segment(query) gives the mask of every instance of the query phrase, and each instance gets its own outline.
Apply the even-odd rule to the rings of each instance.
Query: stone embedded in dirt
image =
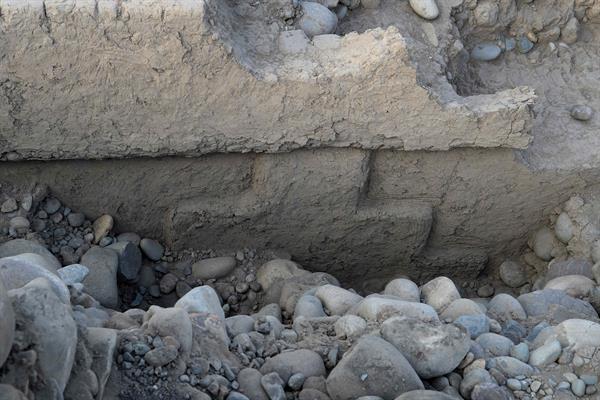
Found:
[[[576,105],[571,109],[570,113],[571,117],[577,120],[582,121],[589,121],[592,117],[594,113],[594,110],[590,107],[586,105]]]
[[[48,249],[39,243],[33,241],[22,239],[15,239],[4,243],[0,244],[0,258],[15,256],[25,253],[33,253],[42,256],[46,260],[42,266],[46,267],[49,270],[55,272],[63,266]]]
[[[573,238],[574,232],[574,226],[572,221],[566,212],[563,212],[559,214],[555,223],[555,232],[556,236],[561,242],[566,244]]]
[[[360,302],[364,297],[345,289],[329,284],[317,288],[315,295],[323,304],[327,309],[331,315],[342,315],[352,307]]]
[[[60,208],[62,206],[60,201],[58,199],[50,197],[46,199],[44,206],[44,210],[50,215],[56,213]]]
[[[407,301],[420,302],[420,290],[418,286],[412,281],[407,279],[399,278],[400,279],[395,279],[389,282],[385,287],[383,294],[395,296],[403,300]]]
[[[182,298],[178,300],[174,307],[183,309],[189,313],[203,313],[214,314],[224,321],[225,317],[221,304],[220,298],[213,288],[209,286],[201,286],[194,288],[183,296]]]
[[[308,37],[324,34],[328,34],[334,32],[338,21],[336,14],[331,11],[326,7],[318,3],[308,1],[304,1],[300,3],[303,14],[298,21],[298,25]]]
[[[311,273],[301,268],[299,265],[292,261],[284,259],[274,259],[262,265],[258,270],[256,276],[257,281],[261,286],[264,292],[264,303],[280,303],[282,287],[287,280],[291,278],[310,274]]]
[[[62,394],[65,388],[70,375],[74,360],[77,342],[77,328],[72,316],[71,306],[61,301],[55,294],[48,281],[43,278],[39,278],[30,282],[22,288],[9,291],[9,296],[12,300],[17,324],[24,332],[24,337],[31,342],[26,347],[30,346],[37,354],[35,367],[39,372],[41,385],[33,391],[37,398],[44,398],[54,391],[54,384]]]
[[[275,372],[285,381],[287,382],[292,375],[300,373],[305,377],[318,376],[326,376],[326,370],[321,356],[312,350],[304,349],[284,352],[266,360],[265,364],[261,367],[260,372],[264,375]]]
[[[595,286],[595,282],[589,278],[581,275],[567,275],[557,277],[547,282],[543,289],[560,290],[565,292],[572,297],[580,298],[587,297]]]
[[[541,259],[545,261],[550,261],[553,257],[553,249],[558,245],[558,240],[554,234],[554,232],[547,227],[542,227],[534,233],[530,241],[530,246],[536,255]]]
[[[93,354],[91,369],[98,381],[98,390],[96,394],[98,398],[103,398],[104,389],[110,375],[113,366],[115,350],[118,342],[116,330],[103,328],[88,328],[85,333],[85,340],[90,352]]]
[[[151,306],[144,316],[144,324],[141,326],[151,335],[159,335],[164,338],[170,336],[174,338],[181,345],[181,349],[183,353],[189,352],[192,346],[192,325],[189,317],[185,310],[178,308],[162,308],[158,306]]]
[[[449,324],[432,324],[401,317],[394,317],[385,321],[381,326],[381,334],[384,339],[394,345],[406,358],[420,377],[424,380],[444,375],[453,371],[460,363],[468,352],[470,345],[470,337],[465,331],[456,326]]]
[[[116,242],[106,247],[117,252],[119,262],[118,263],[118,273],[121,278],[127,281],[134,281],[138,276],[142,263],[142,256],[138,246],[128,241]]]
[[[114,222],[113,217],[107,214],[104,214],[98,218],[94,221],[92,226],[94,235],[94,243],[99,244],[101,240],[105,238],[112,229]]]
[[[534,43],[528,37],[524,36],[520,36],[517,40],[516,47],[519,52],[523,54],[527,53],[533,49],[534,45]]]
[[[0,367],[1,367],[11,351],[15,330],[15,317],[11,301],[8,296],[8,291],[0,278],[0,314],[2,322],[0,325]]]
[[[574,16],[567,22],[565,26],[561,28],[561,34],[560,38],[564,43],[569,44],[573,44],[577,42],[579,34],[580,26],[579,20]]]
[[[368,9],[374,9],[379,7],[381,2],[381,0],[361,0],[361,6]]]
[[[499,270],[499,275],[502,281],[508,286],[514,288],[520,287],[527,282],[527,275],[524,267],[520,264],[516,262],[510,260],[506,260],[500,265]]]
[[[421,287],[421,295],[424,302],[434,308],[436,312],[440,313],[451,303],[456,300],[461,298],[461,297],[453,281],[446,277],[438,277],[428,282]]]
[[[83,225],[85,221],[85,215],[81,213],[70,213],[67,217],[68,224],[72,227],[79,227]]]
[[[481,61],[490,61],[494,60],[499,57],[502,51],[500,47],[494,43],[482,43],[475,45],[471,52],[471,56],[474,60]]]
[[[45,278],[57,297],[65,304],[70,304],[70,297],[69,290],[61,279],[54,273],[40,265],[43,261],[42,257],[36,254],[25,253],[15,256],[0,259],[0,279],[4,284],[7,290],[17,289],[26,285],[36,279]]]
[[[110,249],[94,246],[82,256],[80,263],[89,268],[89,273],[83,282],[88,293],[106,307],[116,309],[119,301],[117,284],[118,256],[116,252]]]
[[[436,19],[439,15],[439,10],[435,0],[409,0],[409,4],[415,13],[425,19],[430,20]]]
[[[378,396],[385,399],[394,399],[401,394],[413,390],[425,389],[423,384],[411,365],[396,347],[384,340],[375,336],[363,336],[354,346],[339,362],[329,375],[327,379],[327,389],[333,400],[352,400],[365,395]]]
[[[161,244],[154,240],[149,238],[145,238],[141,240],[139,245],[142,251],[147,258],[153,261],[159,261],[162,257],[164,253],[164,248]]]
[[[204,259],[197,262],[192,265],[192,274],[196,279],[205,280],[222,278],[230,274],[236,266],[236,261],[234,257],[218,257],[214,258]]]
[[[308,47],[310,42],[303,30],[299,29],[298,30],[284,31],[280,32],[278,42],[279,50],[284,54],[298,54],[304,52]]]

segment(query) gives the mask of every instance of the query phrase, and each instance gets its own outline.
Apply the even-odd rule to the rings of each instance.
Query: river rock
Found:
[[[294,313],[294,319],[302,316],[308,318],[325,317],[326,315],[320,300],[316,297],[311,295],[303,295],[298,301],[295,308]]]
[[[192,265],[192,275],[197,279],[203,280],[223,278],[231,273],[236,266],[236,261],[234,257],[218,257],[214,258],[211,258],[198,261]]]
[[[284,282],[288,279],[293,277],[307,275],[311,273],[302,269],[299,265],[292,261],[283,259],[275,259],[263,264],[258,270],[256,276],[258,282],[262,286],[264,293],[264,297],[263,301],[266,303],[279,303],[281,297],[281,293]]]
[[[0,368],[8,356],[11,349],[15,331],[15,317],[12,305],[7,293],[7,290],[0,278],[0,315],[2,319],[2,323],[0,323]]]
[[[61,301],[65,304],[70,304],[70,296],[69,291],[64,282],[54,273],[39,264],[44,262],[43,257],[36,254],[27,253],[0,259],[0,279],[4,284],[7,290],[17,289],[22,287],[37,278],[43,278],[47,280],[50,286]]]
[[[545,278],[546,278],[546,282],[558,277],[570,275],[581,275],[591,279],[594,278],[592,270],[593,264],[588,260],[573,258],[559,261],[555,260],[549,263]]]
[[[328,285],[339,286],[339,281],[329,274],[321,272],[317,272],[299,276],[297,276],[286,279],[281,287],[281,295],[279,299],[279,303],[283,310],[284,310],[291,314],[295,311],[297,301],[304,295],[315,295],[317,288],[324,285]]]
[[[176,359],[178,355],[178,350],[176,346],[170,345],[166,345],[149,351],[144,355],[144,359],[147,364],[154,367],[161,367],[168,364]]]
[[[560,355],[561,355],[562,349],[560,342],[557,340],[552,340],[532,351],[530,355],[528,363],[533,366],[542,367],[557,360]]]
[[[10,257],[26,253],[36,254],[42,257],[45,261],[43,264],[37,263],[54,273],[63,266],[52,253],[42,245],[33,241],[22,239],[15,239],[4,243],[0,244],[0,258]]]
[[[415,390],[413,391],[407,392],[394,399],[397,400],[456,400],[456,398],[441,392],[434,391],[430,390]]]
[[[228,334],[232,337],[234,337],[242,333],[248,333],[254,330],[255,319],[250,316],[246,315],[237,315],[226,318],[225,322]]]
[[[514,288],[520,287],[527,282],[527,275],[524,267],[516,262],[510,260],[506,260],[500,265],[499,270],[499,274],[502,281],[508,286]]]
[[[367,327],[367,322],[362,318],[358,316],[352,315],[346,315],[341,317],[335,322],[334,327],[335,332],[337,337],[341,338],[345,338],[352,339],[360,337],[365,331]]]
[[[468,352],[470,345],[470,337],[465,331],[454,325],[432,324],[402,317],[394,317],[385,321],[381,326],[381,334],[383,338],[392,344],[403,354],[419,376],[423,379],[428,379],[444,375],[453,371],[460,363]]]
[[[445,321],[452,322],[457,318],[464,315],[479,315],[484,313],[480,306],[472,300],[466,299],[457,299],[448,305],[444,310],[439,316],[441,320]]]
[[[98,390],[96,395],[98,399],[104,398],[104,389],[110,375],[114,361],[114,356],[117,345],[117,337],[118,331],[112,329],[100,328],[88,328],[85,333],[86,341],[89,351],[93,354],[93,358],[91,368],[97,378],[98,384]]]
[[[126,232],[118,235],[116,238],[118,242],[130,242],[137,246],[139,246],[141,239],[141,238],[137,233],[133,232]]]
[[[513,400],[514,398],[513,394],[506,387],[500,386],[494,383],[490,382],[486,382],[475,385],[471,393],[471,400]]]
[[[529,242],[530,246],[538,258],[547,261],[551,260],[553,256],[553,249],[558,246],[558,241],[553,231],[546,227],[542,227],[534,233]]]
[[[162,257],[164,253],[164,247],[160,243],[155,240],[148,238],[143,238],[140,242],[139,246],[144,254],[147,258],[153,261],[159,261]]]
[[[317,35],[333,33],[336,28],[338,20],[336,14],[331,11],[326,7],[318,3],[306,1],[300,3],[302,11],[302,15],[298,22],[298,26],[303,30],[306,35],[310,38]]]
[[[11,385],[5,384],[0,384],[0,400],[28,400],[27,396],[25,396],[22,392]]]
[[[573,106],[570,112],[571,117],[577,120],[582,121],[589,121],[592,117],[594,113],[594,110],[590,107],[586,105],[577,105]]]
[[[225,318],[220,299],[218,295],[212,287],[208,286],[202,286],[193,288],[180,299],[176,303],[174,307],[181,308],[190,313],[206,313],[213,314],[224,320]]]
[[[506,377],[513,378],[519,376],[531,376],[536,371],[531,366],[515,358],[507,356],[501,356],[489,359],[486,366],[486,367],[492,369],[490,368],[495,368],[502,372]]]
[[[434,308],[436,312],[440,313],[451,303],[456,300],[462,298],[452,280],[446,277],[438,277],[428,282],[421,287],[421,295],[424,302]]]
[[[365,395],[378,396],[386,400],[393,400],[399,395],[412,390],[424,389],[423,384],[405,357],[391,344],[377,336],[363,336],[345,355],[327,377],[327,389],[333,400],[352,400]]]
[[[259,371],[264,375],[275,371],[286,383],[292,375],[300,373],[305,377],[318,376],[326,376],[326,370],[321,356],[312,350],[304,349],[300,349],[281,353],[266,360],[266,361]]]
[[[555,225],[555,232],[556,236],[562,243],[567,244],[572,238],[574,234],[574,226],[572,221],[566,212],[562,212],[557,218]]]
[[[104,306],[109,308],[116,309],[119,300],[117,282],[118,256],[116,252],[110,249],[93,246],[82,256],[80,263],[89,268],[89,273],[83,282],[86,292],[90,294],[93,298],[97,300]]]
[[[569,296],[566,292],[559,290],[544,289],[519,296],[518,300],[525,310],[528,316],[546,320],[550,323],[559,323],[565,320],[574,318],[591,319],[598,319],[598,314],[589,303],[573,297]]]
[[[581,275],[568,275],[566,276],[561,276],[548,281],[544,287],[544,289],[559,290],[566,292],[570,296],[579,298],[588,296],[591,291],[595,286],[595,282],[589,278]]]
[[[330,313],[330,315],[342,315],[349,309],[363,300],[363,297],[350,291],[333,285],[327,284],[316,289],[315,296],[320,300]]]
[[[158,306],[151,306],[144,316],[144,323],[142,326],[148,334],[153,336],[158,335],[162,337],[171,336],[175,338],[180,344],[183,353],[187,353],[191,349],[192,343],[192,325],[189,317],[185,310],[178,308],[162,308]]]
[[[488,315],[496,320],[503,321],[513,320],[522,321],[526,319],[527,315],[523,307],[519,301],[513,297],[504,293],[502,293],[495,296],[488,305]]]
[[[94,221],[92,226],[94,235],[94,243],[99,244],[102,239],[107,236],[110,231],[112,230],[114,223],[113,217],[107,214],[104,214],[98,218]]]
[[[9,291],[9,296],[12,301],[17,324],[25,333],[26,338],[31,341],[32,348],[37,353],[35,368],[39,374],[41,384],[34,392],[37,398],[45,398],[57,388],[62,393],[65,388],[71,372],[76,351],[77,341],[77,328],[72,316],[71,306],[61,301],[56,295],[49,282],[44,278],[37,278],[21,288]]]
[[[464,398],[471,399],[471,394],[475,386],[486,383],[493,383],[493,379],[487,370],[480,368],[473,368],[466,373],[462,380],[460,384],[460,393]]]
[[[420,290],[418,286],[412,281],[407,279],[399,278],[391,281],[387,284],[384,290],[384,294],[387,295],[395,296],[405,301],[420,302]]]
[[[439,15],[439,10],[435,0],[409,0],[409,4],[415,13],[425,19],[430,20],[436,19]]]
[[[466,329],[472,339],[475,339],[482,334],[489,332],[490,326],[489,320],[487,316],[481,314],[477,315],[469,315],[461,316],[454,320],[454,324],[462,327]]]
[[[239,391],[244,394],[250,399],[255,400],[269,400],[268,396],[262,387],[261,382],[262,374],[258,370],[251,368],[244,368],[238,373],[237,380],[239,384]]]
[[[489,356],[508,356],[513,345],[513,342],[509,339],[501,335],[493,333],[486,333],[479,336],[476,340],[477,343],[482,346],[485,352]]]
[[[561,322],[555,329],[560,344],[564,347],[572,346],[573,351],[574,350],[587,347],[600,347],[600,324],[596,322],[582,319],[571,319]]]
[[[283,386],[284,386],[285,382],[279,377],[277,373],[273,372],[268,374],[261,377],[261,385],[264,390],[268,395],[271,400],[285,400],[286,398]]]
[[[108,247],[116,252],[118,256],[118,273],[125,281],[132,281],[137,278],[142,265],[142,256],[139,247],[133,243],[128,241],[122,241],[120,242],[116,242],[108,246]]]
[[[439,321],[439,317],[433,308],[426,304],[398,300],[394,298],[382,297],[378,295],[369,295],[352,309],[352,313],[357,315],[369,321],[384,321],[393,316],[400,315],[405,317],[418,319],[426,322]]]
[[[73,264],[65,267],[61,268],[57,271],[58,276],[62,279],[65,284],[71,286],[77,283],[82,283],[89,273],[89,269],[85,266],[80,264]]]

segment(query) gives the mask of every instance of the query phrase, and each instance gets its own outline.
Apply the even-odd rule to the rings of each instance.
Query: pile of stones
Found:
[[[0,399],[166,399],[351,400],[469,399],[478,400],[597,398],[600,357],[599,289],[598,238],[590,230],[595,208],[575,196],[551,218],[548,226],[535,230],[523,256],[504,262],[498,270],[498,279],[480,286],[473,295],[447,277],[439,277],[420,285],[401,275],[390,281],[380,293],[362,294],[342,286],[335,277],[324,272],[310,272],[284,254],[272,255],[246,249],[227,254],[210,251],[169,252],[160,242],[132,233],[116,234],[112,217],[104,215],[67,230],[57,212],[68,222],[73,213],[54,198],[29,195],[34,199],[26,212],[19,201],[4,208],[5,229],[0,240]],[[84,244],[77,264],[63,254],[62,247],[81,234]],[[51,222],[35,232],[32,228],[43,209]],[[30,222],[28,229],[12,229],[11,220],[18,216]],[[62,227],[65,236],[50,234]]]

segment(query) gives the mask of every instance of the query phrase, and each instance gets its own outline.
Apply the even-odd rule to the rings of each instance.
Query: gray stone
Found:
[[[401,352],[421,378],[428,379],[444,375],[456,369],[468,352],[470,347],[470,338],[465,331],[453,325],[436,325],[402,317],[394,317],[385,321],[381,326],[381,334],[383,338],[393,345]]]
[[[592,117],[594,113],[594,110],[590,107],[586,105],[575,105],[571,110],[570,115],[575,119],[581,121],[589,121]]]
[[[0,212],[4,213],[8,213],[16,211],[18,207],[17,201],[13,198],[9,198],[2,203],[0,207]]]
[[[4,285],[2,279],[0,279],[0,314],[2,321],[0,324],[0,367],[1,367],[11,351],[15,330],[15,316],[11,301],[8,296],[6,287]]]
[[[490,43],[480,43],[474,46],[471,52],[471,57],[478,61],[490,61],[494,60],[499,57],[502,51],[500,47],[494,43],[488,42]]]
[[[286,398],[283,386],[285,383],[277,373],[273,372],[268,374],[261,377],[261,384],[264,390],[268,395],[271,400],[285,400]]]
[[[138,276],[142,263],[142,255],[138,246],[128,241],[114,242],[106,248],[108,248],[115,251],[118,256],[118,273],[120,277],[127,281],[134,281]]]
[[[509,339],[503,336],[493,333],[486,333],[479,336],[475,341],[482,346],[485,352],[489,356],[508,356],[513,345],[513,342]]]
[[[226,327],[228,332],[231,337],[234,337],[242,333],[247,333],[251,332],[254,328],[255,319],[250,316],[246,315],[236,315],[226,318],[225,321]]]
[[[62,206],[60,201],[58,199],[50,197],[51,198],[47,198],[44,204],[44,210],[49,214],[53,214],[57,212],[60,208]]]
[[[362,318],[358,316],[352,315],[346,315],[341,317],[335,322],[334,327],[335,332],[337,337],[341,338],[345,338],[352,339],[360,337],[365,331],[367,327],[367,322]]]
[[[131,232],[125,232],[127,233],[122,233],[118,235],[116,239],[117,239],[118,242],[130,242],[137,246],[139,246],[141,239],[141,238],[137,233]]]
[[[249,398],[253,400],[269,400],[268,396],[262,387],[261,382],[262,374],[258,370],[251,368],[244,368],[238,373],[237,380],[239,384],[239,391],[244,394]]]
[[[543,319],[552,324],[556,324],[568,319],[574,318],[591,319],[593,320],[598,319],[598,314],[589,303],[572,297],[563,291],[557,290],[544,289],[519,296],[518,300],[521,304],[529,317]]]
[[[299,393],[298,398],[298,400],[331,400],[329,396],[322,392],[314,389],[304,389]]]
[[[110,375],[114,360],[114,356],[117,343],[117,331],[112,329],[100,328],[88,328],[86,331],[86,342],[89,349],[93,356],[91,368],[97,378],[98,384],[98,390],[95,398],[103,399],[104,389]]]
[[[439,315],[440,319],[444,321],[453,322],[457,318],[461,316],[468,315],[483,315],[484,313],[480,306],[472,300],[466,299],[457,299],[448,305]]]
[[[324,363],[320,355],[311,350],[305,349],[284,352],[266,360],[265,364],[261,367],[260,372],[264,375],[274,372],[276,372],[286,383],[292,375],[300,373],[305,377],[318,376],[326,376],[326,372]]]
[[[558,241],[555,236],[553,231],[546,227],[542,227],[534,233],[530,241],[530,246],[538,258],[548,262],[552,257],[552,253],[554,248],[558,246]]]
[[[161,279],[159,283],[159,287],[161,292],[165,294],[168,294],[174,291],[179,280],[177,276],[176,275],[171,273],[166,273]]]
[[[421,287],[421,295],[424,302],[434,308],[436,312],[440,313],[449,305],[454,301],[461,298],[461,297],[457,289],[452,280],[446,277],[438,277],[428,282]]]
[[[571,384],[571,389],[575,395],[581,397],[585,395],[585,389],[586,387],[585,382],[580,379],[575,379]]]
[[[535,371],[531,366],[515,358],[507,356],[501,356],[499,357],[491,358],[488,362],[486,366],[488,368],[496,368],[506,376],[510,378],[521,376],[531,376]]]
[[[538,367],[542,367],[557,360],[561,353],[562,349],[560,342],[557,340],[553,340],[546,343],[542,346],[532,351],[528,361],[530,365]]]
[[[431,306],[425,304],[405,301],[390,297],[382,297],[378,295],[369,295],[351,310],[358,315],[369,321],[384,321],[393,316],[400,315],[409,318],[415,318],[427,322],[440,321],[436,312]]]
[[[68,224],[72,227],[79,227],[83,225],[85,221],[85,215],[81,213],[70,213],[67,217]]]
[[[23,329],[27,338],[31,341],[32,348],[37,354],[35,367],[41,377],[40,382],[44,382],[41,388],[34,390],[38,399],[38,392],[47,393],[55,390],[50,386],[55,384],[60,392],[64,391],[72,369],[77,345],[77,328],[72,316],[71,307],[60,300],[55,294],[48,281],[43,278],[37,278],[21,288],[9,291],[9,296],[12,300],[17,325]],[[39,398],[45,398],[41,394]]]
[[[26,396],[20,391],[11,385],[5,384],[0,384],[0,400],[28,400],[27,396]]]
[[[279,33],[278,43],[279,49],[282,53],[287,54],[296,54],[304,52],[308,47],[310,42],[304,31],[299,29],[297,30],[283,31]]]
[[[493,383],[493,379],[490,375],[489,372],[484,369],[480,368],[474,368],[469,371],[463,378],[460,384],[460,393],[463,397],[468,399],[471,398],[471,394],[475,386],[480,384],[487,383]]]
[[[588,297],[590,293],[595,287],[595,282],[590,278],[580,275],[567,275],[557,277],[547,282],[543,289],[560,290],[565,292],[569,295],[577,298]]]
[[[524,267],[516,262],[510,260],[506,260],[500,265],[499,270],[499,274],[501,279],[507,286],[515,288],[521,286],[527,282],[527,275]]]
[[[36,254],[27,253],[0,259],[0,278],[7,290],[17,289],[22,287],[37,278],[43,278],[47,280],[54,292],[64,304],[70,304],[70,296],[69,291],[64,282],[54,273],[39,264],[44,262],[44,258]]]
[[[288,387],[295,391],[299,391],[302,387],[306,378],[303,374],[299,373],[298,373],[291,375],[287,383]]]
[[[151,350],[144,355],[144,359],[146,363],[154,367],[159,367],[164,366],[176,359],[178,355],[178,351],[176,347],[171,345],[166,345],[161,347]]]
[[[574,226],[572,221],[566,212],[562,212],[557,218],[555,225],[555,232],[556,236],[562,243],[566,244],[570,241],[574,234]]]
[[[234,257],[218,257],[214,258],[211,258],[198,261],[192,265],[192,275],[197,279],[203,280],[223,278],[231,273],[236,266],[236,261]]]
[[[159,261],[162,257],[164,253],[164,247],[158,242],[152,239],[145,238],[141,240],[139,245],[142,251],[147,258],[153,261]]]
[[[523,36],[522,36],[517,39],[516,47],[519,52],[523,54],[527,53],[533,49],[534,45],[534,43],[530,41],[527,37]]]
[[[407,301],[420,302],[420,290],[418,286],[412,281],[407,279],[399,278],[400,279],[395,279],[389,282],[386,286],[383,293],[386,295],[390,295],[398,297],[402,300]]]
[[[317,297],[310,295],[303,295],[298,301],[295,308],[294,313],[294,319],[300,317],[312,318],[321,317],[325,317],[326,315],[321,302]]]
[[[2,258],[19,255],[25,253],[33,253],[42,256],[46,261],[42,266],[54,272],[63,266],[54,255],[41,244],[29,240],[21,239],[15,239],[10,241],[0,244],[0,258]]]
[[[116,309],[119,300],[118,295],[117,279],[118,261],[118,256],[116,252],[110,249],[93,246],[82,256],[80,263],[89,268],[89,273],[83,282],[86,292],[88,293],[106,307]]]
[[[513,320],[522,321],[526,319],[527,315],[523,307],[519,301],[513,297],[504,293],[502,293],[495,296],[488,305],[488,315],[493,318],[499,321],[504,321]]]
[[[86,277],[89,273],[89,269],[85,266],[80,264],[73,264],[65,267],[61,268],[57,271],[58,276],[62,279],[65,284],[69,285],[73,285],[76,283],[82,283]]]
[[[558,277],[572,275],[581,275],[591,279],[594,278],[592,270],[593,264],[588,260],[573,258],[568,258],[570,259],[560,261],[554,260],[549,264],[546,274],[546,282]]]
[[[182,353],[186,353],[191,350],[193,337],[192,324],[188,315],[185,311],[179,308],[163,308],[156,306],[151,306],[144,316],[144,322],[143,326],[148,334],[154,336],[159,335],[163,337],[171,336],[177,340],[180,344]]]
[[[327,389],[333,400],[352,400],[365,395],[378,396],[385,399],[393,399],[399,395],[412,390],[424,389],[423,384],[409,363],[399,351],[391,344],[382,339],[375,336],[363,336],[354,346],[340,361],[327,377]]]
[[[471,393],[471,400],[513,400],[514,398],[512,394],[504,387],[498,386],[497,384],[489,382],[486,382],[475,385]]]
[[[490,332],[489,331],[490,326],[488,317],[480,314],[481,315],[467,315],[459,317],[454,320],[454,324],[460,326],[464,327],[470,335],[471,339],[475,339],[482,334]]]
[[[189,313],[205,313],[214,314],[224,321],[225,317],[221,304],[220,298],[213,288],[209,286],[200,286],[192,289],[176,302],[175,307],[184,309]]]
[[[529,347],[526,342],[522,342],[512,347],[510,352],[510,356],[519,360],[526,363],[529,361],[530,352],[529,351]]]
[[[441,392],[434,391],[430,390],[412,390],[414,391],[407,392],[394,399],[397,400],[456,400],[456,398]],[[372,396],[368,396],[364,399],[370,398]]]
[[[320,4],[312,2],[305,1],[301,2],[302,16],[298,21],[298,25],[308,37],[324,34],[328,34],[334,32],[338,22],[336,14],[331,11],[326,7]]]

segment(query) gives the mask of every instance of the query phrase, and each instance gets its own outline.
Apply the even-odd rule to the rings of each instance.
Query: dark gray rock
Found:
[[[149,259],[153,261],[159,261],[162,257],[164,253],[164,247],[158,242],[152,239],[146,238],[141,240],[139,245],[142,250],[144,254]]]
[[[244,368],[238,373],[237,380],[239,384],[239,391],[244,394],[249,398],[253,400],[270,400],[267,394],[262,387],[261,382],[262,374],[258,370],[251,368]]]
[[[121,278],[127,281],[133,281],[137,278],[142,265],[142,255],[140,250],[137,245],[127,241],[117,242],[110,245],[107,248],[114,250],[118,256],[118,273]]]
[[[83,256],[80,263],[88,267],[89,273],[83,282],[86,292],[101,303],[105,307],[116,309],[118,302],[117,272],[118,268],[118,254],[113,250],[96,246],[92,246]]]

